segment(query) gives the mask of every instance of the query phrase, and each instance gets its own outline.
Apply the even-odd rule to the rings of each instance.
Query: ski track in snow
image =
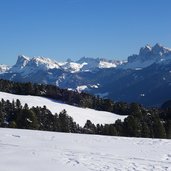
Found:
[[[64,133],[59,133],[40,131],[9,129],[0,128],[0,152],[2,157],[0,161],[0,171],[45,171],[49,170],[54,171],[58,170],[63,171],[171,171],[171,141],[169,140],[154,139],[136,138],[114,137],[109,136],[87,135]]]
[[[97,124],[108,124],[113,123],[118,119],[124,120],[127,116],[123,116],[108,112],[103,111],[99,111],[92,109],[86,108],[82,108],[66,104],[60,102],[55,100],[42,97],[38,96],[22,95],[18,95],[2,92],[0,92],[0,101],[3,97],[4,100],[10,100],[10,101],[19,99],[22,105],[26,105],[24,104],[27,103],[29,107],[38,106],[42,107],[45,105],[52,113],[53,114],[58,113],[65,109],[66,110],[68,115],[72,117],[75,122],[81,126],[84,126],[87,120],[91,120],[92,123]]]

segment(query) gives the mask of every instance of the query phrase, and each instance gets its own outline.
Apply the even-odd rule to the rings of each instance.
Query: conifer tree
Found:
[[[168,139],[171,139],[171,120],[168,120],[166,123],[166,134]]]

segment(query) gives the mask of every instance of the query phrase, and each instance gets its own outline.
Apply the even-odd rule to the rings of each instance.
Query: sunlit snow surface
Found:
[[[3,171],[70,171],[171,171],[171,140],[150,139],[136,138],[111,137],[109,136],[85,135],[77,134],[61,133],[38,131],[7,129],[0,128],[0,152],[1,156],[0,163],[0,170]]]
[[[46,98],[35,96],[31,96],[17,95],[1,92],[0,93],[0,101],[3,97],[4,100],[10,100],[10,101],[19,99],[20,100],[22,105],[23,105],[26,103],[27,103],[29,107],[36,106],[34,107],[39,106],[43,107],[45,105],[53,114],[58,113],[65,109],[67,112],[67,114],[73,118],[75,122],[81,126],[84,126],[87,120],[91,120],[92,123],[97,124],[108,124],[113,123],[118,119],[119,119],[123,120],[126,116],[117,115],[109,112],[99,111],[91,109],[86,108],[82,108],[74,106],[69,105],[62,103]]]

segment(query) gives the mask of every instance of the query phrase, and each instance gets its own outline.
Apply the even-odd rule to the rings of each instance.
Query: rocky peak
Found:
[[[171,49],[167,48],[163,46],[158,43],[156,44],[152,47],[150,45],[146,45],[146,46],[141,48],[139,54],[139,56],[149,55],[152,56],[152,55],[158,57],[158,56],[162,56],[162,55],[167,53],[171,53]]]
[[[40,70],[47,70],[56,68],[60,68],[59,67],[58,63],[48,58],[40,57],[36,57],[30,58],[23,55],[19,55],[18,58],[18,59],[15,65],[11,67],[10,71],[13,72],[18,73],[22,73],[26,75],[32,73],[34,73]]]
[[[127,64],[123,65],[122,68],[129,69],[127,68],[133,69],[140,68],[144,68],[153,64],[154,63],[156,63],[167,60],[167,61],[170,60],[171,54],[171,49],[167,48],[163,46],[158,43],[153,46],[147,45],[144,47],[140,48],[139,54],[137,55],[132,55],[128,57],[128,61]]]
[[[48,58],[42,57],[35,57],[31,59],[30,64],[36,67],[39,67],[43,69],[43,68],[47,70],[50,69],[59,68],[59,64],[55,61]]]
[[[91,64],[92,62],[95,63],[99,63],[100,61],[100,59],[98,58],[84,57],[83,57],[77,61],[76,62],[81,64],[82,63],[86,63]]]
[[[164,47],[158,43],[154,46],[153,45],[152,52],[154,55],[163,56],[163,54],[170,53],[171,53],[171,49]]]
[[[30,58],[23,55],[19,55],[17,61],[15,65],[21,66],[25,66],[30,60]]]
[[[10,71],[13,72],[20,72],[29,62],[30,60],[31,59],[23,55],[19,55],[17,61],[15,65],[11,67]]]
[[[147,46],[141,48],[139,54],[139,55],[143,56],[141,55],[146,55],[150,53],[152,49],[153,48],[149,45],[145,45]]]

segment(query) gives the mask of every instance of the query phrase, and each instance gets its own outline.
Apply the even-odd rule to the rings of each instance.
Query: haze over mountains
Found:
[[[132,55],[128,57],[127,61],[109,60],[105,59],[84,57],[77,61],[68,60],[65,62],[57,62],[50,59],[49,58],[39,57],[30,58],[23,55],[18,56],[16,64],[10,67],[5,65],[0,65],[0,78],[14,81],[23,82],[29,82],[51,84],[56,85],[62,88],[66,88],[71,90],[82,91],[86,91],[93,94],[98,95],[118,101],[133,102],[137,102],[143,104],[147,106],[159,106],[163,103],[171,98],[171,49],[164,47],[159,44],[153,46],[147,45],[144,47],[140,48],[139,54]]]

